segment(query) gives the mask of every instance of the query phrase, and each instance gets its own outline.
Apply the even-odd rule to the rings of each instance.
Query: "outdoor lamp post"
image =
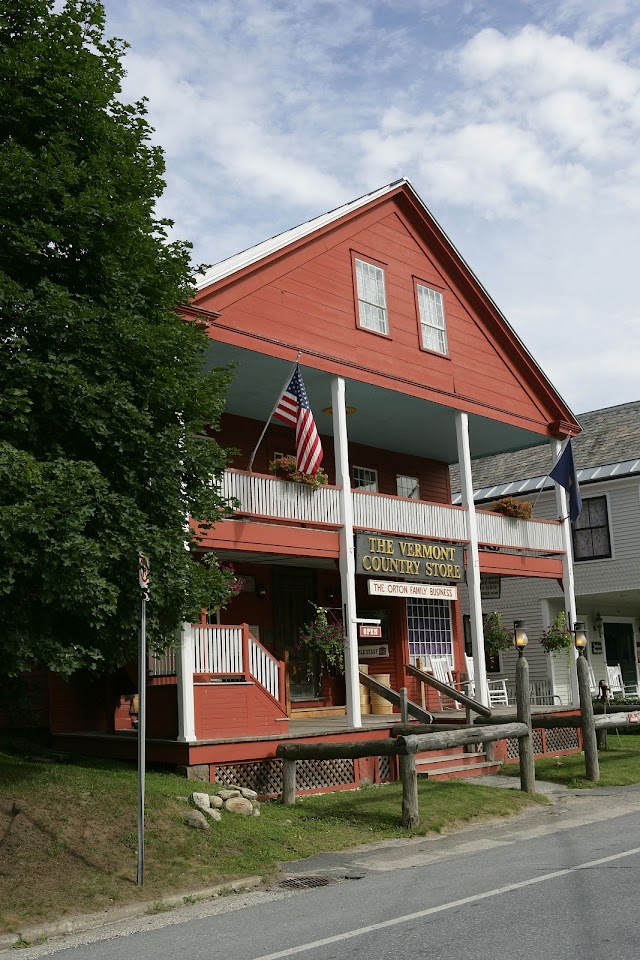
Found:
[[[525,631],[525,620],[514,620],[514,643],[518,651],[518,656],[523,657],[524,649],[528,643],[528,637]]]
[[[573,632],[574,636],[574,642],[575,646],[578,651],[579,656],[583,656],[587,643],[587,637],[585,629],[585,625],[583,621],[575,621]]]

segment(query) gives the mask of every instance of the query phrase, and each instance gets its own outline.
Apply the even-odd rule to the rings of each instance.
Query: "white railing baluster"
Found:
[[[316,489],[270,476],[227,470],[223,477],[222,494],[239,500],[239,512],[258,517],[273,517],[299,523],[307,522],[340,526],[339,488],[329,485]],[[360,529],[461,542],[466,542],[465,513],[460,507],[358,491],[353,492],[355,526]],[[478,529],[480,542],[484,544],[554,553],[563,552],[561,525],[555,522],[513,519],[478,509]]]

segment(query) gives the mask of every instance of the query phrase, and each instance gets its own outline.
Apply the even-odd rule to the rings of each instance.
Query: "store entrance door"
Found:
[[[616,623],[604,622],[604,632],[606,651],[606,660],[608,665],[620,664],[624,684],[632,686],[637,684],[637,678],[634,643],[633,627],[631,623]]]
[[[315,699],[319,696],[318,681],[318,666],[305,652],[296,648],[299,643],[300,629],[314,618],[314,609],[312,605],[316,600],[316,575],[314,570],[277,567],[273,571],[273,589],[274,633],[277,657],[283,658],[285,649],[289,651],[289,662],[291,667],[290,686],[291,701],[297,701]]]

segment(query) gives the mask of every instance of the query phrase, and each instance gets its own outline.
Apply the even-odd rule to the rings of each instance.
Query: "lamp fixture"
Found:
[[[574,644],[580,656],[584,655],[584,650],[587,644],[587,638],[584,621],[575,621],[573,631],[574,637]]]
[[[265,599],[267,596],[267,587],[263,584],[257,583],[255,588],[256,596],[260,599]]]
[[[347,417],[353,415],[357,412],[357,408],[350,406],[345,406],[345,412]],[[332,416],[333,412],[333,407],[327,407],[322,410],[323,414],[328,416]]]
[[[524,649],[528,643],[528,637],[525,630],[525,620],[514,620],[514,643],[518,651],[518,655],[522,656],[524,652]]]
[[[597,611],[593,619],[593,626],[596,631],[601,638],[602,634],[603,619],[599,611]]]

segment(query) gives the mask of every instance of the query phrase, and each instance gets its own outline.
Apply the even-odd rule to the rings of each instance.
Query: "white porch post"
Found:
[[[195,726],[193,674],[194,670],[193,639],[192,624],[184,622],[179,632],[180,640],[176,653],[177,694],[178,706],[178,741],[187,742],[196,741]]]
[[[573,563],[572,536],[565,488],[554,482],[556,497],[556,503],[559,517],[563,518],[562,525],[564,552],[562,560],[563,576],[563,586],[565,610],[569,618],[568,628],[572,630],[577,618]],[[570,672],[570,684],[572,704],[579,705],[579,698],[576,662],[578,654],[576,649],[572,645],[573,655]],[[556,462],[561,450],[561,441],[552,438],[550,443],[553,459],[552,463]]]
[[[470,606],[470,622],[475,676],[475,698],[484,705],[489,706],[483,626],[482,607],[480,587],[480,569],[476,512],[474,503],[468,425],[468,415],[463,412],[456,412],[456,433],[460,474],[462,505],[465,509],[468,541],[467,578]]]
[[[361,727],[362,723],[360,704],[358,666],[357,611],[355,589],[355,561],[353,519],[353,503],[349,465],[345,397],[345,380],[339,376],[332,379],[332,402],[336,479],[336,483],[340,488],[340,505],[341,527],[339,536],[340,552],[339,560],[344,622],[347,641],[345,651],[345,672],[347,720],[350,726]]]

